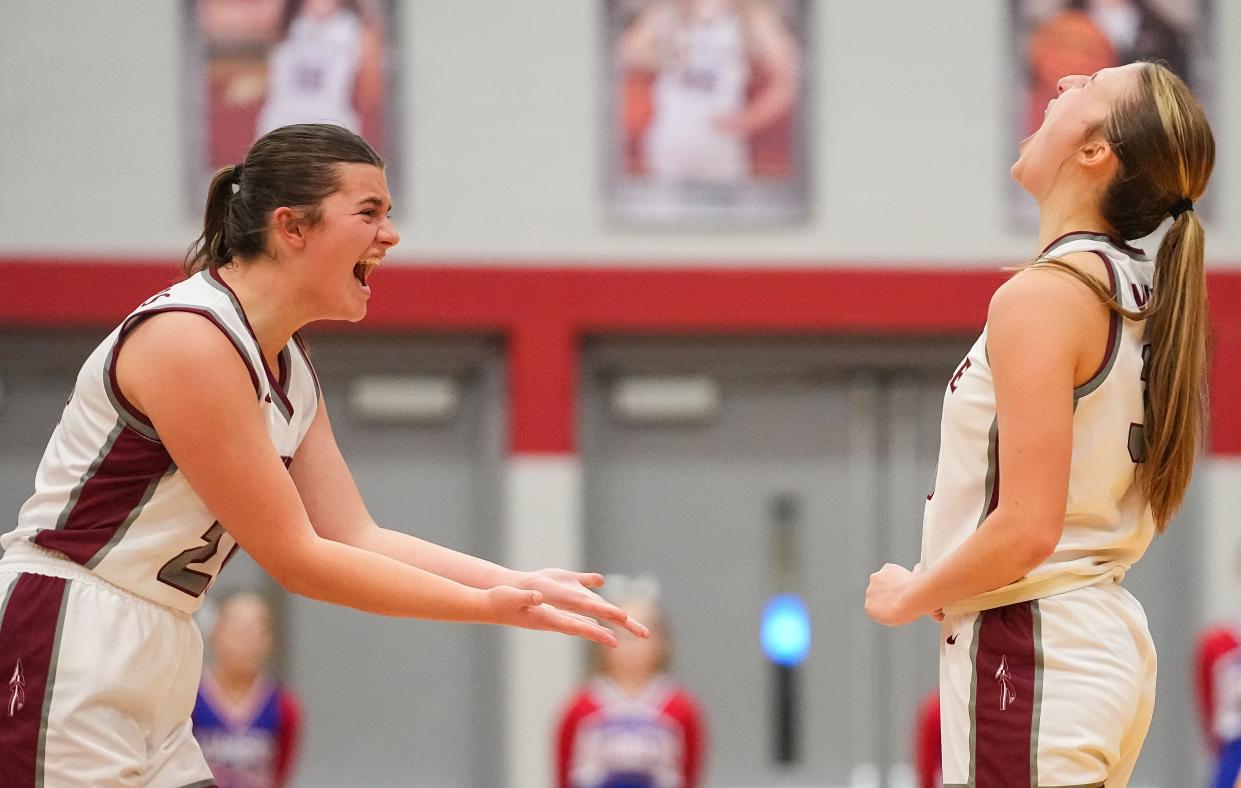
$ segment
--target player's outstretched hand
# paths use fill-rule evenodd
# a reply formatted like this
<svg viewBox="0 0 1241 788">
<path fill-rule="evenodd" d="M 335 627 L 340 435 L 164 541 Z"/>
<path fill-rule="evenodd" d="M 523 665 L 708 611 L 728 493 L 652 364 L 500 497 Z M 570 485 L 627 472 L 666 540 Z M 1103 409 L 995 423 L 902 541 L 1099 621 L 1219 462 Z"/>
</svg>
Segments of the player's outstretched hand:
<svg viewBox="0 0 1241 788">
<path fill-rule="evenodd" d="M 562 610 L 581 614 L 603 621 L 615 622 L 637 637 L 646 638 L 651 634 L 646 626 L 629 616 L 618 607 L 608 602 L 590 589 L 602 587 L 604 581 L 603 576 L 597 573 L 582 573 L 561 569 L 550 568 L 532 572 L 522 573 L 514 583 L 517 587 L 542 593 L 546 602 Z"/>
<path fill-rule="evenodd" d="M 538 591 L 526 590 L 508 586 L 497 586 L 486 591 L 488 606 L 491 612 L 491 620 L 495 623 L 536 630 L 559 632 L 612 646 L 616 646 L 616 636 L 611 630 L 588 617 L 559 609 L 544 601 L 544 595 Z"/>
</svg>

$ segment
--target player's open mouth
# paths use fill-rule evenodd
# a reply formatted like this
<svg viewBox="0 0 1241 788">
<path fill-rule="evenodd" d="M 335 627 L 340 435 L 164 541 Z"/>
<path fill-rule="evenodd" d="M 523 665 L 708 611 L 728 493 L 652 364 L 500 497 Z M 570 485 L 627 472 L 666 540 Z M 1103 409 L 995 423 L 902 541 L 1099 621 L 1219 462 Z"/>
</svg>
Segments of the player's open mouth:
<svg viewBox="0 0 1241 788">
<path fill-rule="evenodd" d="M 383 259 L 381 255 L 374 255 L 363 259 L 354 265 L 353 274 L 362 287 L 366 287 L 368 278 L 375 267 L 379 266 Z"/>
</svg>

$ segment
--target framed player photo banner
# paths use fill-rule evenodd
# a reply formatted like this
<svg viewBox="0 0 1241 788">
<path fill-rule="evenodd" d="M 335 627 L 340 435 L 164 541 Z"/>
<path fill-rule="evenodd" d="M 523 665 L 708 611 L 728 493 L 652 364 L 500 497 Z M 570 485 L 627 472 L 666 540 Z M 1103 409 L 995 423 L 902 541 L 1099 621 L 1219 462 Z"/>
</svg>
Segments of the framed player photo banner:
<svg viewBox="0 0 1241 788">
<path fill-rule="evenodd" d="M 1014 60 L 1010 126 L 1014 131 L 1014 143 L 1008 152 L 1015 161 L 1021 142 L 1036 131 L 1041 124 L 1049 102 L 1057 96 L 1057 82 L 1066 75 L 1090 75 L 1099 70 L 1139 60 L 1160 60 L 1179 75 L 1209 109 L 1213 68 L 1208 28 L 1209 0 L 1010 0 Z M 1018 225 L 1031 227 L 1037 220 L 1037 209 L 1032 199 L 1014 182 L 1010 187 L 1011 214 Z"/>
<path fill-rule="evenodd" d="M 394 0 L 183 0 L 187 38 L 185 72 L 191 205 L 200 205 L 212 174 L 222 166 L 242 161 L 251 143 L 271 129 L 296 123 L 325 122 L 344 126 L 363 136 L 385 160 L 389 185 L 395 195 L 400 179 L 398 77 L 401 72 L 396 35 L 399 4 Z"/>
<path fill-rule="evenodd" d="M 604 180 L 608 215 L 616 223 L 647 226 L 720 226 L 784 224 L 806 220 L 809 192 L 807 59 L 811 0 L 604 0 L 605 41 L 609 49 L 605 74 Z"/>
</svg>

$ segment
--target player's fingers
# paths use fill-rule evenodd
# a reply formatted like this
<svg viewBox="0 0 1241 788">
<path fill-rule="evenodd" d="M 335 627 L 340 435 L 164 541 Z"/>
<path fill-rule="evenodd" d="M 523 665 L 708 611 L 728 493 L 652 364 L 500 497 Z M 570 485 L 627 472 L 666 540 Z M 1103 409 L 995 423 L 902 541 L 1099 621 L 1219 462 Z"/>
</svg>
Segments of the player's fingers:
<svg viewBox="0 0 1241 788">
<path fill-rule="evenodd" d="M 626 630 L 637 637 L 645 639 L 650 637 L 650 629 L 635 619 L 627 616 L 623 624 Z"/>
<path fill-rule="evenodd" d="M 616 635 L 610 630 L 585 616 L 570 614 L 546 605 L 536 609 L 537 614 L 543 618 L 546 628 L 555 630 L 564 634 L 580 637 L 609 646 L 616 646 Z"/>
<path fill-rule="evenodd" d="M 577 578 L 579 583 L 586 588 L 599 588 L 603 586 L 605 581 L 603 575 L 598 573 L 578 573 Z"/>
<path fill-rule="evenodd" d="M 583 624 L 598 624 L 595 620 L 581 614 L 561 610 L 558 612 L 562 615 L 567 616 Z"/>
<path fill-rule="evenodd" d="M 555 600 L 556 606 L 562 609 L 585 614 L 594 618 L 614 621 L 618 623 L 623 623 L 627 616 L 625 612 L 613 604 L 607 601 L 594 592 L 579 588 L 574 592 L 567 594 L 562 598 Z"/>
<path fill-rule="evenodd" d="M 583 599 L 580 604 L 559 606 L 564 610 L 602 620 L 611 621 L 622 626 L 633 635 L 640 638 L 649 638 L 650 632 L 646 626 L 629 616 L 622 610 L 592 593 L 588 599 Z"/>
</svg>

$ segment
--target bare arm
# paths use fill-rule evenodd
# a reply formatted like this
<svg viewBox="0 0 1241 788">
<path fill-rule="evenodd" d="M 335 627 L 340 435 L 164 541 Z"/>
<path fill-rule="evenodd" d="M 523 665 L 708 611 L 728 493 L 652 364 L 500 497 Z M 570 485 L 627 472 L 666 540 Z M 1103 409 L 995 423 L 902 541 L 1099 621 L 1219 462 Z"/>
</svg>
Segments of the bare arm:
<svg viewBox="0 0 1241 788">
<path fill-rule="evenodd" d="M 1018 580 L 1053 552 L 1063 532 L 1072 449 L 1073 387 L 1095 369 L 1106 345 L 1107 310 L 1085 286 L 1060 273 L 1036 270 L 1020 273 L 997 291 L 988 316 L 988 351 L 995 388 L 1001 465 L 1006 471 L 998 505 L 978 529 L 944 560 L 918 574 L 890 563 L 874 575 L 867 596 L 867 611 L 882 624 L 900 624 Z"/>
<path fill-rule="evenodd" d="M 361 17 L 360 59 L 354 87 L 354 101 L 359 112 L 366 114 L 372 111 L 382 103 L 384 90 L 383 79 L 385 64 L 385 42 L 383 36 L 381 11 L 369 0 L 363 6 Z"/>
<path fill-rule="evenodd" d="M 800 85 L 800 54 L 795 40 L 776 11 L 764 3 L 750 3 L 742 6 L 747 25 L 750 54 L 754 66 L 766 79 L 762 90 L 741 112 L 719 119 L 722 126 L 743 135 L 752 135 L 768 127 L 789 113 L 795 106 Z"/>
<path fill-rule="evenodd" d="M 573 612 L 614 621 L 625 626 L 637 635 L 646 637 L 646 628 L 587 589 L 602 586 L 603 578 L 598 574 L 549 569 L 538 572 L 521 572 L 396 531 L 380 527 L 370 515 L 335 440 L 325 405 L 321 400 L 316 415 L 289 470 L 313 526 L 320 536 L 388 557 L 468 586 L 483 589 L 506 585 L 540 592 L 547 603 Z"/>
<path fill-rule="evenodd" d="M 286 589 L 309 597 L 380 614 L 441 620 L 509 624 L 562 631 L 613 644 L 614 638 L 606 628 L 543 605 L 541 593 L 502 586 L 483 592 L 382 555 L 321 537 L 314 531 L 296 488 L 266 433 L 247 370 L 228 339 L 206 320 L 190 313 L 175 312 L 154 316 L 138 326 L 124 344 L 118 360 L 118 380 L 125 395 L 150 418 L 174 462 L 214 516 L 248 553 Z"/>
<path fill-rule="evenodd" d="M 381 528 L 375 522 L 367 509 L 335 440 L 325 406 L 321 399 L 312 424 L 289 469 L 311 523 L 318 534 L 327 539 L 385 555 L 465 585 L 481 589 L 510 584 L 517 579 L 518 573 L 496 564 L 431 543 L 413 536 Z"/>
</svg>

